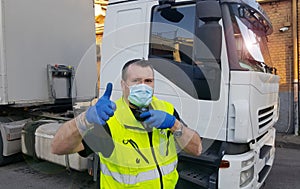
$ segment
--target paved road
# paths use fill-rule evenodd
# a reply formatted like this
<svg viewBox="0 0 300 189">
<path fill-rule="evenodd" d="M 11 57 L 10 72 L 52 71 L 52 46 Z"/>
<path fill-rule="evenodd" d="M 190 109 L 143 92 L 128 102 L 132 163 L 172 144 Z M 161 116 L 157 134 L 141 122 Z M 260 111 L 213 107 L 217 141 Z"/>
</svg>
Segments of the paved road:
<svg viewBox="0 0 300 189">
<path fill-rule="evenodd" d="M 59 166 L 43 161 L 39 162 L 35 162 L 30 159 L 29 160 L 5 166 L 0 168 L 0 188 L 3 189 L 54 189 L 94 189 L 96 183 L 92 181 L 92 178 L 85 171 L 83 172 L 72 171 L 69 175 L 64 167 Z M 277 148 L 274 165 L 263 189 L 293 189 L 300 188 L 300 150 L 281 148 Z"/>
<path fill-rule="evenodd" d="M 281 148 L 276 148 L 276 152 L 274 164 L 269 176 L 266 180 L 264 189 L 295 189 L 300 188 L 300 150 L 295 149 Z"/>
<path fill-rule="evenodd" d="M 69 174 L 64 167 L 63 167 L 43 161 L 39 162 L 35 162 L 31 159 L 21 162 L 20 162 L 2 167 L 0 167 L 0 188 L 3 189 L 53 189 L 95 189 L 95 182 L 93 182 L 92 177 L 88 175 L 87 171 L 81 172 L 73 171 Z"/>
</svg>

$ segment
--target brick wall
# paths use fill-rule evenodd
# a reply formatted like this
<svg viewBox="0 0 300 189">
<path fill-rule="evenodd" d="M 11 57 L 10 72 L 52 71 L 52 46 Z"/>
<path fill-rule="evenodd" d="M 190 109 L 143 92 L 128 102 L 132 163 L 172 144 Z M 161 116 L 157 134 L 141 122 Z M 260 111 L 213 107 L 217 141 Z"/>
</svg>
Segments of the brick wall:
<svg viewBox="0 0 300 189">
<path fill-rule="evenodd" d="M 280 91 L 290 91 L 292 90 L 291 86 L 293 78 L 292 69 L 293 71 L 293 47 L 292 24 L 292 0 L 281 0 L 275 2 L 265 3 L 261 3 L 262 7 L 267 13 L 270 18 L 273 25 L 273 33 L 268 38 L 268 44 L 273 66 L 277 68 L 277 73 L 280 77 Z M 286 26 L 290 29 L 285 32 L 280 32 L 279 29 Z"/>
<path fill-rule="evenodd" d="M 280 107 L 279 119 L 275 126 L 277 132 L 293 133 L 294 116 L 293 101 L 293 84 L 292 86 L 293 78 L 293 40 L 292 31 L 293 27 L 292 22 L 292 0 L 279 0 L 275 2 L 264 3 L 260 3 L 269 16 L 273 25 L 274 32 L 268 37 L 269 41 L 268 44 L 273 64 L 277 69 L 277 74 L 281 77 L 280 84 L 280 94 L 279 92 L 281 106 Z M 298 49 L 300 45 L 300 27 L 299 29 L 300 21 L 300 8 L 300 1 L 298 0 L 298 6 L 297 4 L 298 12 L 298 22 L 296 27 L 298 26 L 297 30 L 298 32 Z M 290 29 L 285 32 L 280 32 L 279 29 L 286 26 Z M 300 56 L 298 52 L 298 63 L 299 65 Z"/>
</svg>

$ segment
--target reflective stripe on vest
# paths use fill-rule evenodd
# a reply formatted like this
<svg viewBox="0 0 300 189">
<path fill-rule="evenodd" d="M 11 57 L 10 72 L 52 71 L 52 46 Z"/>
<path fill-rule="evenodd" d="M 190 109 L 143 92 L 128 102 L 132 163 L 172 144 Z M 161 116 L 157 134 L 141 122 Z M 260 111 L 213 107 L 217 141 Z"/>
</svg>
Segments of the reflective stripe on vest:
<svg viewBox="0 0 300 189">
<path fill-rule="evenodd" d="M 140 172 L 140 173 L 136 175 L 122 174 L 117 172 L 113 172 L 109 170 L 105 164 L 101 163 L 100 164 L 101 168 L 101 172 L 106 175 L 111 176 L 117 181 L 120 183 L 127 184 L 136 184 L 140 182 L 157 179 L 160 177 L 158 173 L 157 167 L 156 169 L 155 169 L 143 172 Z M 177 165 L 177 160 L 167 165 L 161 166 L 160 165 L 160 169 L 162 173 L 162 176 L 166 175 L 172 172 L 176 169 Z"/>
</svg>

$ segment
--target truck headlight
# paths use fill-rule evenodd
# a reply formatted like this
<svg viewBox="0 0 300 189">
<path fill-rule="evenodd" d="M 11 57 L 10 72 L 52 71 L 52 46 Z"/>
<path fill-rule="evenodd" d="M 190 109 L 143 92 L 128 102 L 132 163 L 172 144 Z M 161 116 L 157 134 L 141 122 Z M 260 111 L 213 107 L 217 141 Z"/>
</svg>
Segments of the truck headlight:
<svg viewBox="0 0 300 189">
<path fill-rule="evenodd" d="M 253 178 L 254 176 L 254 166 L 252 166 L 252 167 L 246 170 L 241 172 L 240 177 L 240 187 L 243 187 L 249 184 Z"/>
<path fill-rule="evenodd" d="M 254 157 L 250 158 L 249 160 L 243 161 L 242 162 L 242 168 L 249 166 L 254 163 Z"/>
</svg>

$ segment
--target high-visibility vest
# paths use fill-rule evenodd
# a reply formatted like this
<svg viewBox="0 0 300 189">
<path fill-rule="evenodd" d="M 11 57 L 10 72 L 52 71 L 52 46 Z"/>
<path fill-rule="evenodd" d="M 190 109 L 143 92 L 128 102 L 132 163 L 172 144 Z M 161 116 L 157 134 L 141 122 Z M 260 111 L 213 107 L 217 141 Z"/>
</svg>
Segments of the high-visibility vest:
<svg viewBox="0 0 300 189">
<path fill-rule="evenodd" d="M 159 129 L 153 128 L 152 132 L 147 132 L 141 122 L 137 121 L 132 112 L 122 97 L 116 103 L 117 108 L 113 116 L 107 122 L 111 132 L 115 147 L 110 157 L 106 158 L 99 152 L 101 170 L 100 175 L 100 188 L 105 189 L 141 188 L 142 189 L 170 189 L 175 188 L 178 178 L 178 173 L 176 169 L 178 160 L 174 138 L 169 129 Z M 151 107 L 156 110 L 161 110 L 173 115 L 174 111 L 174 107 L 169 103 L 153 97 L 151 104 Z"/>
</svg>

